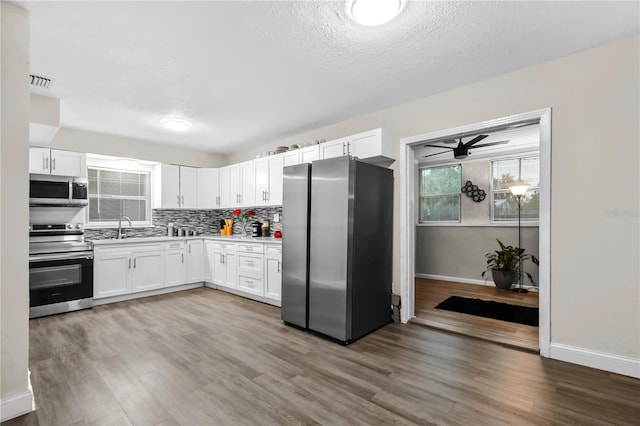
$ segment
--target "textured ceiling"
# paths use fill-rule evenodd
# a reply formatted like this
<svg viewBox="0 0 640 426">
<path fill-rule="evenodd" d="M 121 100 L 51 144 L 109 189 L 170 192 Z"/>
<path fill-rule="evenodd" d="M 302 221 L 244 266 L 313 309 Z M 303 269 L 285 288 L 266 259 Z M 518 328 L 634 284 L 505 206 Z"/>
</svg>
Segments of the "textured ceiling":
<svg viewBox="0 0 640 426">
<path fill-rule="evenodd" d="M 361 27 L 346 16 L 344 2 L 300 1 L 189 2 L 177 1 L 149 2 L 12 2 L 31 11 L 31 72 L 54 79 L 47 95 L 61 98 L 61 125 L 172 144 L 222 154 L 228 154 L 506 72 L 639 33 L 639 2 L 465 2 L 461 1 L 407 2 L 397 19 L 381 27 Z M 162 128 L 159 119 L 171 115 L 187 118 L 195 124 L 188 132 L 176 133 Z"/>
</svg>

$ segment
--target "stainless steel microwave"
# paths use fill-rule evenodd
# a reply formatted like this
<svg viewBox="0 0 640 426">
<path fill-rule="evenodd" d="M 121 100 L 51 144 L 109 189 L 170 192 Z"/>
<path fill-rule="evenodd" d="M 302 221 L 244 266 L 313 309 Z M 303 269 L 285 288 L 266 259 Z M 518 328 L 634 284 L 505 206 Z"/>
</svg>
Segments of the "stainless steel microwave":
<svg viewBox="0 0 640 426">
<path fill-rule="evenodd" d="M 57 176 L 52 175 L 30 174 L 29 202 L 31 206 L 56 206 L 83 207 L 88 205 L 88 182 L 86 178 L 82 177 Z"/>
</svg>

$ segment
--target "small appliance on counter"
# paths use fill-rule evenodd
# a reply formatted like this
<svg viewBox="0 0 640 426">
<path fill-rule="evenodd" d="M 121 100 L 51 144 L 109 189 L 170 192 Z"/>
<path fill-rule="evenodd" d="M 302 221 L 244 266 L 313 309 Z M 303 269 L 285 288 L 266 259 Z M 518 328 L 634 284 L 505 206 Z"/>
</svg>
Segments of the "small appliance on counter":
<svg viewBox="0 0 640 426">
<path fill-rule="evenodd" d="M 262 235 L 262 224 L 258 221 L 254 221 L 252 224 L 252 237 L 261 237 Z"/>
</svg>

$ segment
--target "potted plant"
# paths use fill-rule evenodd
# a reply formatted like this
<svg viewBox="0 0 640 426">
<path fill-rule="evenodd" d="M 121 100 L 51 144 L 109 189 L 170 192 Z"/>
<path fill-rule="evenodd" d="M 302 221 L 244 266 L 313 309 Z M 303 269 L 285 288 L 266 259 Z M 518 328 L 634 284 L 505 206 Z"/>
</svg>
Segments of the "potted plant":
<svg viewBox="0 0 640 426">
<path fill-rule="evenodd" d="M 248 210 L 244 213 L 239 209 L 235 209 L 232 213 L 235 217 L 235 221 L 239 223 L 242 231 L 243 235 L 251 235 L 247 228 L 250 223 L 251 218 L 254 214 L 254 210 Z"/>
<path fill-rule="evenodd" d="M 482 272 L 483 279 L 487 272 L 491 271 L 494 282 L 497 288 L 501 290 L 507 290 L 518 276 L 520 263 L 530 259 L 534 264 L 538 265 L 539 261 L 537 257 L 531 254 L 526 254 L 524 248 L 510 246 L 506 246 L 497 238 L 500 249 L 490 252 L 485 255 L 487 263 L 486 270 Z M 529 279 L 531 283 L 534 283 L 531 273 L 524 272 Z"/>
</svg>

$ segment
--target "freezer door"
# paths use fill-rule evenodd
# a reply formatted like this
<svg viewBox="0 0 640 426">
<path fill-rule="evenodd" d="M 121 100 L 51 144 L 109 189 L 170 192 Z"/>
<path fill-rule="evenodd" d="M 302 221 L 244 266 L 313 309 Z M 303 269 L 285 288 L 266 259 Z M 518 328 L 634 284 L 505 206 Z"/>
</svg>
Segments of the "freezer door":
<svg viewBox="0 0 640 426">
<path fill-rule="evenodd" d="M 284 167 L 283 172 L 283 205 L 282 224 L 283 228 L 282 249 L 282 276 L 281 317 L 284 322 L 301 327 L 307 328 L 308 280 L 309 250 L 308 246 L 309 236 L 309 194 L 311 163 Z"/>
<path fill-rule="evenodd" d="M 349 253 L 348 247 L 350 226 L 349 221 L 350 203 L 353 203 L 353 186 L 350 177 L 350 160 L 347 156 L 313 162 L 311 185 L 311 221 L 309 242 L 310 252 L 309 287 L 309 329 L 323 334 L 344 342 L 350 340 L 350 313 L 348 277 Z"/>
</svg>

